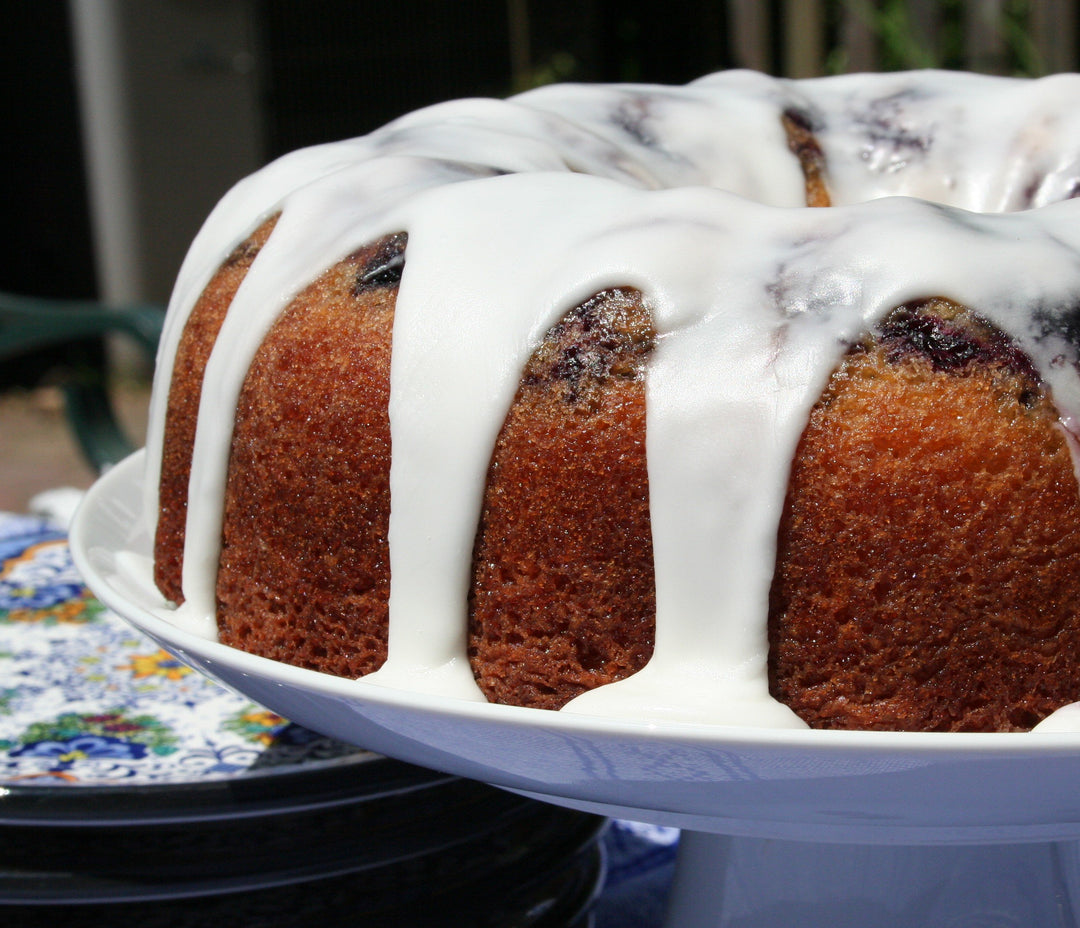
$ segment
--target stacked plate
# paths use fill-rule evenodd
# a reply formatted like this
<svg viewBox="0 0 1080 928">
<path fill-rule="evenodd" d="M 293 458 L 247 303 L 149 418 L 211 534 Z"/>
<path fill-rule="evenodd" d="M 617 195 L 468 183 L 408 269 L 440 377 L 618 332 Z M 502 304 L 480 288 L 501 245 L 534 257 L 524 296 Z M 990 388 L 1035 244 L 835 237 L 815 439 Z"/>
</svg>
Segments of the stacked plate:
<svg viewBox="0 0 1080 928">
<path fill-rule="evenodd" d="M 584 925 L 602 878 L 601 819 L 528 800 L 487 786 L 408 765 L 326 739 L 296 726 L 184 668 L 91 599 L 72 568 L 64 538 L 41 522 L 0 516 L 0 917 L 25 925 L 139 924 L 156 926 L 226 924 L 257 926 L 411 925 L 420 928 L 463 925 L 538 928 Z"/>
<path fill-rule="evenodd" d="M 547 926 L 582 924 L 601 875 L 597 819 L 529 801 L 470 781 L 443 777 L 380 757 L 307 771 L 235 778 L 227 783 L 160 787 L 9 787 L 0 804 L 0 919 L 6 906 L 20 906 L 18 925 L 124 923 L 125 911 L 138 912 L 140 925 L 206 925 L 216 918 L 247 926 L 355 924 L 360 912 L 366 925 L 458 926 L 462 925 Z"/>
</svg>

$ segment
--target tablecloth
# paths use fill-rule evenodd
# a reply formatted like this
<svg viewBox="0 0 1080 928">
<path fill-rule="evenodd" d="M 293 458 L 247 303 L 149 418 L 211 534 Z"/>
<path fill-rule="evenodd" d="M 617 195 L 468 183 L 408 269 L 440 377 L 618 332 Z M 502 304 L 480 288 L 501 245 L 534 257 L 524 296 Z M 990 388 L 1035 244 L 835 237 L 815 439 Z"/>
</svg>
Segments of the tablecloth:
<svg viewBox="0 0 1080 928">
<path fill-rule="evenodd" d="M 163 784 L 186 778 L 234 776 L 255 764 L 294 763 L 307 757 L 330 758 L 356 749 L 309 732 L 229 691 L 188 668 L 103 607 L 84 586 L 71 561 L 60 510 L 44 515 L 0 514 L 0 786 L 20 783 L 47 784 L 61 791 L 89 784 Z M 604 835 L 607 874 L 594 910 L 595 928 L 653 928 L 660 925 L 673 871 L 679 833 L 674 829 L 616 820 Z"/>
</svg>

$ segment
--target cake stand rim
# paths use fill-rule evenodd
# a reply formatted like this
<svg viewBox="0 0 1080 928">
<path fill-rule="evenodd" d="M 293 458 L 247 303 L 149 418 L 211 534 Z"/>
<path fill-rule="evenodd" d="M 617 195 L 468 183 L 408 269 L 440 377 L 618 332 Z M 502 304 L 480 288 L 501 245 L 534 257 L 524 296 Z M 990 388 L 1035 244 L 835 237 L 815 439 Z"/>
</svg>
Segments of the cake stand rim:
<svg viewBox="0 0 1080 928">
<path fill-rule="evenodd" d="M 121 552 L 147 558 L 148 533 L 142 526 L 142 451 L 108 470 L 87 493 L 70 528 L 71 553 L 88 586 L 104 604 L 183 659 L 232 688 L 309 727 L 342 737 L 387 755 L 580 807 L 641 812 L 640 819 L 710 831 L 832 840 L 927 840 L 933 843 L 1007 839 L 1026 840 L 1080 836 L 1080 798 L 1072 805 L 1064 784 L 1080 779 L 1080 732 L 950 734 L 769 729 L 681 722 L 606 718 L 432 696 L 337 677 L 251 655 L 176 627 L 154 612 L 148 599 L 118 587 L 109 566 Z M 556 750 L 580 765 L 573 774 L 534 778 L 498 754 L 498 744 L 508 738 L 515 750 Z M 910 816 L 902 808 L 933 785 L 976 775 L 983 783 L 969 799 L 947 793 L 926 814 Z M 1022 784 L 1033 763 L 1050 776 L 1050 787 Z M 450 729 L 461 739 L 459 755 L 446 748 Z M 873 797 L 880 792 L 886 811 L 878 816 Z M 798 810 L 800 801 L 808 810 L 820 805 L 809 818 Z M 843 791 L 851 789 L 853 802 L 842 801 Z M 1002 813 L 1011 795 L 1016 809 Z M 967 808 L 948 807 L 956 799 Z"/>
</svg>

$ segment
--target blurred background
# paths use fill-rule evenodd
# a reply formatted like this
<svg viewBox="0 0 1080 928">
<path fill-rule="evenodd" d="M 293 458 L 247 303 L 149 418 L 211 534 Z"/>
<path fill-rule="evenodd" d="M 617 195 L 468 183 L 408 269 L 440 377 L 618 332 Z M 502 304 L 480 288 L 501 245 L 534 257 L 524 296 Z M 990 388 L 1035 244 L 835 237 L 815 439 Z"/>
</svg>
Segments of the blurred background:
<svg viewBox="0 0 1080 928">
<path fill-rule="evenodd" d="M 0 44 L 3 75 L 3 210 L 0 291 L 54 298 L 165 304 L 185 249 L 210 208 L 231 184 L 281 153 L 302 146 L 364 133 L 409 110 L 446 99 L 474 95 L 500 96 L 556 80 L 682 83 L 711 71 L 739 66 L 795 77 L 855 71 L 934 67 L 1029 75 L 1078 69 L 1079 0 L 675 0 L 666 4 L 636 0 L 404 0 L 396 4 L 354 0 L 41 0 L 8 5 Z M 65 355 L 50 348 L 21 361 L 0 361 L 0 509 L 20 509 L 37 489 L 64 484 L 87 485 L 94 475 L 67 436 L 55 383 Z M 121 346 L 109 346 L 122 382 L 114 393 L 124 425 L 138 435 L 145 404 L 147 361 Z"/>
</svg>

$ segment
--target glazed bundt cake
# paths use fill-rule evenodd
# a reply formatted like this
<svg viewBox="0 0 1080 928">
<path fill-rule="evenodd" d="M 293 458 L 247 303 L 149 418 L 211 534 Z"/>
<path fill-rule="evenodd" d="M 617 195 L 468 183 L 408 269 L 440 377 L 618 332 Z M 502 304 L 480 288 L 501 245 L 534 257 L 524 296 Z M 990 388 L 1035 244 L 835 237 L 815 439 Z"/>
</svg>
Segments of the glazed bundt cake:
<svg viewBox="0 0 1080 928">
<path fill-rule="evenodd" d="M 156 516 L 155 577 L 176 621 L 255 654 L 370 683 L 536 708 L 741 725 L 944 731 L 1026 731 L 1080 697 L 1080 506 L 1076 464 L 1080 391 L 1080 211 L 1069 200 L 1080 192 L 1080 77 L 1031 81 L 929 72 L 787 81 L 730 71 L 678 89 L 633 85 L 545 87 L 504 101 L 466 100 L 417 111 L 364 138 L 292 153 L 229 192 L 195 241 L 177 282 L 161 347 L 148 444 L 148 510 Z"/>
</svg>

